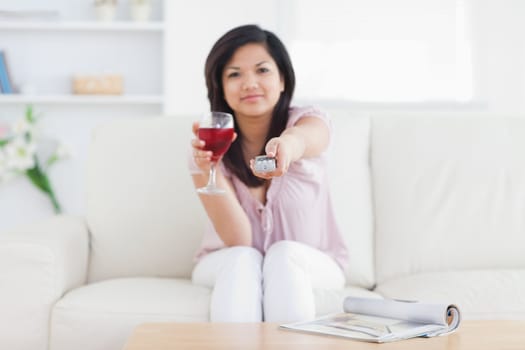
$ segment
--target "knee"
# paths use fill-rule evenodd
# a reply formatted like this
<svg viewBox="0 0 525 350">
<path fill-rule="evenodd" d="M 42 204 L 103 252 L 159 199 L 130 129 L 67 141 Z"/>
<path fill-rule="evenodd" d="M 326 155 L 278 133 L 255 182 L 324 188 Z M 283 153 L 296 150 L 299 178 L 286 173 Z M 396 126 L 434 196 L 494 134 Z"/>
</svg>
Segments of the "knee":
<svg viewBox="0 0 525 350">
<path fill-rule="evenodd" d="M 302 244 L 297 242 L 288 240 L 283 240 L 276 242 L 270 246 L 266 253 L 266 258 L 270 258 L 274 256 L 289 256 L 293 252 L 295 251 L 297 246 Z"/>
<path fill-rule="evenodd" d="M 260 269 L 262 262 L 263 257 L 261 253 L 253 247 L 243 246 L 234 246 L 236 247 L 225 248 L 228 249 L 226 261 L 227 259 L 227 263 L 223 266 L 228 269 L 234 269 L 240 267 L 246 268 L 247 267 L 254 267 Z"/>
<path fill-rule="evenodd" d="M 257 250 L 251 247 L 243 246 L 236 246 L 234 247 L 224 248 L 210 253 L 202 258 L 195 267 L 192 273 L 192 281 L 197 284 L 209 286 L 213 286 L 220 276 L 232 274 L 252 274 L 259 276 L 262 270 L 262 254 Z"/>
<path fill-rule="evenodd" d="M 274 271 L 280 269 L 285 269 L 291 266 L 300 266 L 304 267 L 306 262 L 302 260 L 300 252 L 301 252 L 300 247 L 304 245 L 298 242 L 292 241 L 283 240 L 275 243 L 270 247 L 266 253 L 264 260 L 264 265 L 263 270 L 270 269 Z"/>
</svg>

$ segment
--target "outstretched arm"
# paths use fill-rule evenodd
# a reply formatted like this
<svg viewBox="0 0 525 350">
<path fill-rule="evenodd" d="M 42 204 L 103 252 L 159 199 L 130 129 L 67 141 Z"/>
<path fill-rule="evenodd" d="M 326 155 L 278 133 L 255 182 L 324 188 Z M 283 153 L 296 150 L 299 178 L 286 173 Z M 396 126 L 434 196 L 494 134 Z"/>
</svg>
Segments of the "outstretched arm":
<svg viewBox="0 0 525 350">
<path fill-rule="evenodd" d="M 281 176 L 286 173 L 291 163 L 300 159 L 314 157 L 320 155 L 327 147 L 329 143 L 329 131 L 328 127 L 324 121 L 316 117 L 303 117 L 292 127 L 288 128 L 278 137 L 270 139 L 267 143 L 265 149 L 267 155 L 276 157 L 277 163 L 277 169 L 269 173 L 259 173 L 253 172 L 258 176 L 264 178 L 269 178 L 277 176 Z M 253 171 L 253 160 L 251 163 Z"/>
</svg>

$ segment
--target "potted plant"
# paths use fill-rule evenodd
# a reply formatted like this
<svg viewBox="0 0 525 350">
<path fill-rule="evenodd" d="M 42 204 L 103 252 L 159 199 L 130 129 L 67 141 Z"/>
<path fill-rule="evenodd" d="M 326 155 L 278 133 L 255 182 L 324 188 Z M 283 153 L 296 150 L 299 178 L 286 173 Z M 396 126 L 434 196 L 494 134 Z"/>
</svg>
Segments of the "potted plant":
<svg viewBox="0 0 525 350">
<path fill-rule="evenodd" d="M 113 21 L 115 17 L 116 10 L 117 4 L 117 0 L 95 0 L 94 3 L 96 14 L 98 20 L 107 22 L 109 21 Z"/>
<path fill-rule="evenodd" d="M 132 20 L 137 21 L 148 21 L 151 15 L 151 9 L 152 7 L 151 0 L 130 0 L 130 6 L 131 16 Z"/>
</svg>

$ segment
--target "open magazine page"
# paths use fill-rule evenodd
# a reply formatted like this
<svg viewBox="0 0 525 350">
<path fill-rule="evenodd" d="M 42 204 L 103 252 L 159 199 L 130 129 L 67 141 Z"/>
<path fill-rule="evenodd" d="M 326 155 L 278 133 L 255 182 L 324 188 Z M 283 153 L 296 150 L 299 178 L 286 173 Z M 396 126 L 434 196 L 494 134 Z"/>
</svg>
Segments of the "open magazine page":
<svg viewBox="0 0 525 350">
<path fill-rule="evenodd" d="M 349 298 L 345 299 L 344 307 L 345 313 L 331 315 L 309 322 L 303 322 L 281 325 L 282 329 L 287 329 L 338 336 L 356 340 L 381 343 L 417 337 L 429 337 L 451 332 L 459 326 L 460 318 L 459 310 L 454 305 L 429 304 L 414 302 L 408 302 L 385 299 Z"/>
</svg>

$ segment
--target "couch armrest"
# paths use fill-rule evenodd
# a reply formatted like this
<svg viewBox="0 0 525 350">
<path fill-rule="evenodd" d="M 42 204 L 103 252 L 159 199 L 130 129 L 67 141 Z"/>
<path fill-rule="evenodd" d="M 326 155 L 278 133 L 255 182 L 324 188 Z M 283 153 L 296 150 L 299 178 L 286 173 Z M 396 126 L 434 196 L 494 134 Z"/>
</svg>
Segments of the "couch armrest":
<svg viewBox="0 0 525 350">
<path fill-rule="evenodd" d="M 42 222 L 21 227 L 5 232 L 0 232 L 0 349 L 48 349 L 48 340 L 50 312 L 56 301 L 67 291 L 86 282 L 89 246 L 88 241 L 88 229 L 83 219 L 70 216 L 56 216 Z"/>
</svg>

